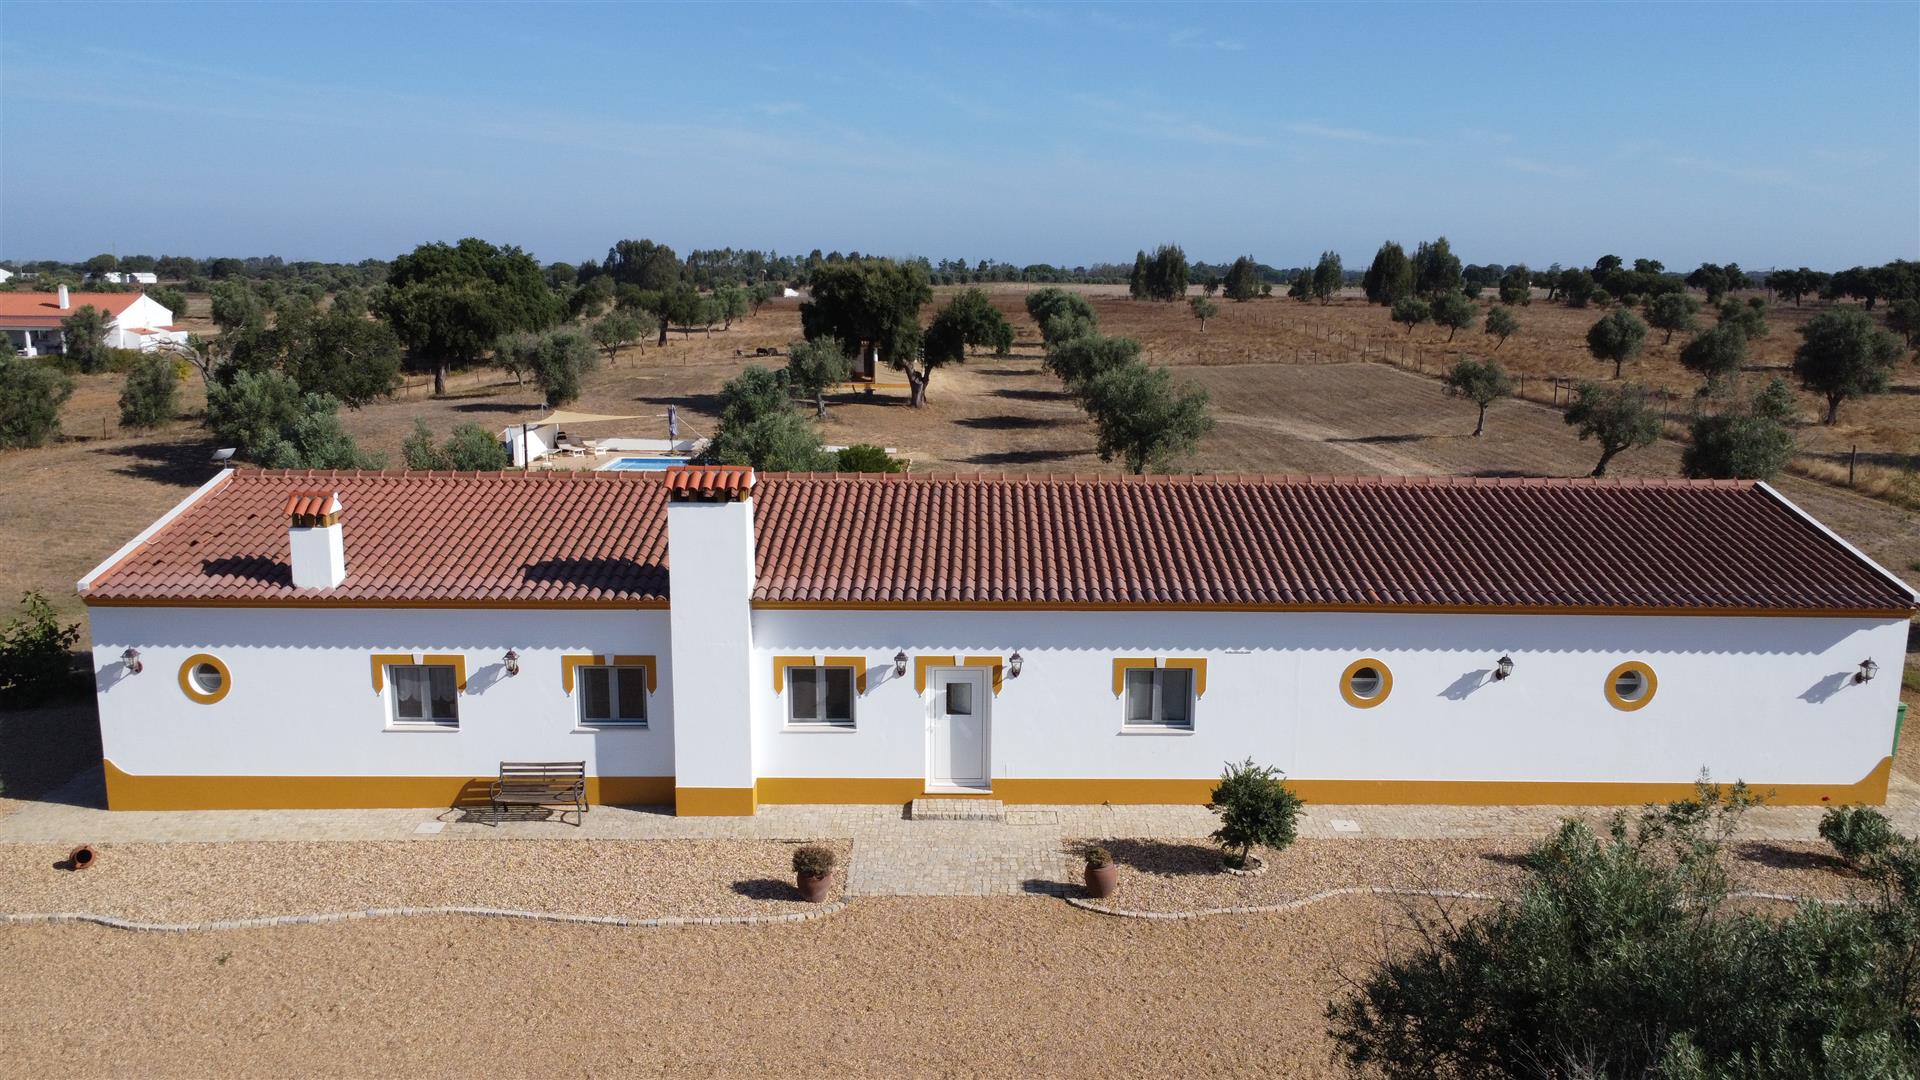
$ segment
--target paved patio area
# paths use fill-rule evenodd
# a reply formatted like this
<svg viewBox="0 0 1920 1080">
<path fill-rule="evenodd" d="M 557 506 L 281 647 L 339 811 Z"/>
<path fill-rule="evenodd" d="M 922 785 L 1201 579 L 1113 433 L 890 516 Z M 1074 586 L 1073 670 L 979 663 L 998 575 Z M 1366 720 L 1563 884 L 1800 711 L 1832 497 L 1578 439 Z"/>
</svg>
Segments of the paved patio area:
<svg viewBox="0 0 1920 1080">
<path fill-rule="evenodd" d="M 847 886 L 853 895 L 1009 895 L 1057 892 L 1059 882 L 1074 880 L 1073 854 L 1063 842 L 1079 838 L 1204 838 L 1216 827 L 1212 814 L 1197 806 L 1007 806 L 1003 821 L 911 821 L 904 806 L 767 805 L 751 818 L 674 817 L 669 808 L 593 807 L 580 826 L 536 818 L 496 821 L 446 809 L 106 812 L 98 774 L 84 774 L 41 801 L 23 803 L 0 817 L 0 843 L 49 845 L 245 841 L 403 841 L 429 843 L 582 838 L 641 840 L 695 838 L 798 839 L 849 838 L 854 844 Z M 1545 806 L 1360 806 L 1310 805 L 1300 825 L 1302 837 L 1421 839 L 1540 836 L 1566 815 L 1606 816 L 1607 809 Z M 1762 807 L 1749 814 L 1744 836 L 1790 842 L 1816 840 L 1821 807 Z M 1920 834 L 1920 784 L 1896 774 L 1886 809 L 1902 833 Z"/>
</svg>

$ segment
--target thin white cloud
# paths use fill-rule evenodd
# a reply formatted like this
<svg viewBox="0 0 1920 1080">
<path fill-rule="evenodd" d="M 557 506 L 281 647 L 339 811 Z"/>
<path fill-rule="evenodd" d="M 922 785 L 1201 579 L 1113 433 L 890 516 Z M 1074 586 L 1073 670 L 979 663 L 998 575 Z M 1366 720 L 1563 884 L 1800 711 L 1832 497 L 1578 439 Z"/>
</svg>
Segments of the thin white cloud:
<svg viewBox="0 0 1920 1080">
<path fill-rule="evenodd" d="M 1713 174 L 1752 183 L 1788 186 L 1798 185 L 1799 181 L 1795 175 L 1785 170 L 1769 167 L 1739 165 L 1710 158 L 1692 155 L 1678 155 L 1667 158 L 1668 165 L 1685 170 Z"/>
<path fill-rule="evenodd" d="M 1332 126 L 1315 123 L 1294 123 L 1286 125 L 1286 130 L 1294 134 L 1307 137 L 1372 145 L 1391 146 L 1415 146 L 1426 145 L 1427 140 L 1418 137 L 1393 135 L 1354 128 Z"/>
<path fill-rule="evenodd" d="M 1197 121 L 1182 114 L 1165 111 L 1150 111 L 1142 115 L 1146 131 L 1158 136 L 1210 145 L 1252 147 L 1264 146 L 1268 141 L 1261 136 L 1230 131 Z"/>
<path fill-rule="evenodd" d="M 1576 167 L 1555 164 L 1525 157 L 1507 157 L 1502 160 L 1502 164 L 1508 168 L 1518 172 L 1564 179 L 1578 179 L 1585 175 L 1584 171 Z"/>
<path fill-rule="evenodd" d="M 1168 38 L 1168 43 L 1177 48 L 1202 49 L 1214 49 L 1224 51 L 1241 51 L 1245 48 L 1244 44 L 1235 39 L 1210 36 L 1209 32 L 1200 28 L 1188 27 L 1173 31 Z"/>
<path fill-rule="evenodd" d="M 795 101 L 776 101 L 758 104 L 754 107 L 757 111 L 769 116 L 786 116 L 806 111 L 807 106 L 803 103 Z"/>
</svg>

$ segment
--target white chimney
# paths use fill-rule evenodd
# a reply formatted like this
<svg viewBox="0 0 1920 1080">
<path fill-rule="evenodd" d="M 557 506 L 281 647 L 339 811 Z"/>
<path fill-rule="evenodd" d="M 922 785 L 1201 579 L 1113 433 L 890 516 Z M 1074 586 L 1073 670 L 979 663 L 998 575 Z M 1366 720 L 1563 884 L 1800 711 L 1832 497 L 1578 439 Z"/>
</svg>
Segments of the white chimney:
<svg viewBox="0 0 1920 1080">
<path fill-rule="evenodd" d="M 670 674 L 676 706 L 673 735 L 677 814 L 682 815 L 753 815 L 756 803 L 753 697 L 755 683 L 751 598 L 755 577 L 755 540 L 752 496 L 755 474 L 746 466 L 687 466 L 666 469 L 671 653 Z"/>
<path fill-rule="evenodd" d="M 296 588 L 330 588 L 340 585 L 346 574 L 343 537 L 340 521 L 342 509 L 337 493 L 328 491 L 306 491 L 292 493 L 287 504 L 291 558 L 292 582 Z"/>
<path fill-rule="evenodd" d="M 70 301 L 68 288 L 65 284 L 61 284 L 58 288 L 58 306 L 60 310 L 66 310 L 70 308 Z"/>
</svg>

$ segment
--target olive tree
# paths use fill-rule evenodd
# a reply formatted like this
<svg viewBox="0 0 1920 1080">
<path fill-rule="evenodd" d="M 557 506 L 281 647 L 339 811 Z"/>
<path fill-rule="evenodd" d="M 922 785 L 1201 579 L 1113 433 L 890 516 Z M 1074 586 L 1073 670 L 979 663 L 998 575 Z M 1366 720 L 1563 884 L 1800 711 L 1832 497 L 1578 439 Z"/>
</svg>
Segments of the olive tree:
<svg viewBox="0 0 1920 1080">
<path fill-rule="evenodd" d="M 1200 329 L 1204 334 L 1207 321 L 1217 315 L 1219 310 L 1217 304 L 1204 297 L 1195 297 L 1190 300 L 1190 307 L 1193 315 L 1200 324 Z"/>
<path fill-rule="evenodd" d="M 1817 314 L 1799 329 L 1804 341 L 1795 352 L 1792 369 L 1804 388 L 1824 396 L 1828 406 L 1822 423 L 1835 424 L 1841 404 L 1851 398 L 1883 393 L 1888 389 L 1891 371 L 1904 351 L 1900 339 L 1876 326 L 1871 316 L 1856 308 L 1841 308 Z"/>
<path fill-rule="evenodd" d="M 1204 389 L 1175 385 L 1168 370 L 1132 360 L 1093 376 L 1079 396 L 1096 430 L 1096 448 L 1103 461 L 1121 460 L 1134 474 L 1169 469 L 1173 463 L 1192 452 L 1201 437 L 1214 427 L 1208 411 L 1208 395 Z"/>
<path fill-rule="evenodd" d="M 1443 385 L 1448 395 L 1462 397 L 1475 403 L 1478 408 L 1478 417 L 1473 437 L 1483 436 L 1487 408 L 1491 403 L 1512 393 L 1512 384 L 1506 372 L 1493 360 L 1482 361 L 1462 357 L 1443 377 Z"/>
<path fill-rule="evenodd" d="M 1449 331 L 1447 339 L 1450 343 L 1459 329 L 1471 327 L 1479 315 L 1475 304 L 1459 290 L 1452 290 L 1438 296 L 1432 303 L 1430 309 L 1432 319 L 1436 324 L 1447 327 Z"/>
<path fill-rule="evenodd" d="M 167 355 L 160 353 L 146 354 L 129 369 L 119 399 L 121 427 L 139 430 L 153 429 L 173 418 L 179 410 L 179 380 L 174 363 Z"/>
<path fill-rule="evenodd" d="M 1795 412 L 1792 392 L 1783 379 L 1775 378 L 1749 402 L 1717 413 L 1697 415 L 1690 424 L 1690 444 L 1682 450 L 1682 474 L 1694 478 L 1770 480 L 1784 468 L 1794 453 L 1795 439 L 1790 425 Z"/>
<path fill-rule="evenodd" d="M 1697 335 L 1680 350 L 1679 359 L 1684 368 L 1703 376 L 1709 390 L 1738 375 L 1746 360 L 1746 333 L 1736 324 L 1724 322 L 1712 329 Z"/>
<path fill-rule="evenodd" d="M 1496 337 L 1495 351 L 1510 337 L 1518 331 L 1521 325 L 1509 306 L 1502 304 L 1491 308 L 1485 317 L 1484 330 L 1487 335 Z"/>
<path fill-rule="evenodd" d="M 793 342 L 788 349 L 787 381 L 794 391 L 813 400 L 817 417 L 824 418 L 826 414 L 825 392 L 847 380 L 851 369 L 851 361 L 836 341 L 826 338 L 811 342 L 803 341 Z"/>
<path fill-rule="evenodd" d="M 1598 320 L 1588 331 L 1586 339 L 1590 353 L 1598 360 L 1615 364 L 1614 378 L 1620 378 L 1624 364 L 1639 354 L 1649 331 L 1646 323 L 1629 311 L 1623 309 L 1612 312 Z"/>
<path fill-rule="evenodd" d="M 476 363 L 501 336 L 517 331 L 540 331 L 560 321 L 567 307 L 548 286 L 541 265 L 517 247 L 501 247 L 469 237 L 454 245 L 428 243 L 396 258 L 389 266 L 387 286 L 376 306 L 405 345 L 416 365 L 433 372 L 435 396 L 446 393 L 446 380 L 453 369 Z"/>
<path fill-rule="evenodd" d="M 849 356 L 856 353 L 863 342 L 874 342 L 882 361 L 903 372 L 908 380 L 912 407 L 924 407 L 930 375 L 946 360 L 924 354 L 919 323 L 919 308 L 933 297 L 925 268 L 918 263 L 898 263 L 880 258 L 821 264 L 812 271 L 810 286 L 811 299 L 800 306 L 803 333 L 807 339 L 833 338 Z"/>
<path fill-rule="evenodd" d="M 1868 863 L 1856 902 L 1757 911 L 1736 893 L 1733 842 L 1741 814 L 1757 800 L 1747 788 L 1704 785 L 1693 800 L 1616 817 L 1598 833 L 1586 821 L 1568 820 L 1526 855 L 1516 895 L 1468 912 L 1440 909 L 1414 914 L 1416 933 L 1398 939 L 1356 983 L 1327 1007 L 1328 1028 L 1339 1053 L 1357 1074 L 1390 1078 L 1571 1077 L 1791 1080 L 1813 1077 L 1907 1077 L 1920 1072 L 1920 985 L 1914 978 L 1920 859 L 1902 842 Z"/>
<path fill-rule="evenodd" d="M 1426 301 L 1410 295 L 1401 297 L 1393 302 L 1390 312 L 1392 320 L 1405 326 L 1409 337 L 1415 326 L 1432 320 L 1432 309 Z"/>
<path fill-rule="evenodd" d="M 618 350 L 637 344 L 644 356 L 644 341 L 655 332 L 654 316 L 647 312 L 636 310 L 614 310 L 591 324 L 589 332 L 594 344 L 606 354 L 609 366 L 613 366 Z"/>
<path fill-rule="evenodd" d="M 1094 334 L 1085 334 L 1058 341 L 1048 347 L 1044 363 L 1045 368 L 1063 381 L 1069 389 L 1077 393 L 1093 378 L 1105 372 L 1138 361 L 1141 346 L 1135 339 Z"/>
<path fill-rule="evenodd" d="M 471 421 L 455 425 L 445 443 L 436 445 L 433 434 L 424 420 L 416 420 L 414 430 L 403 443 L 403 456 L 407 469 L 451 471 L 495 471 L 507 469 L 511 462 L 509 452 L 497 436 Z"/>
<path fill-rule="evenodd" d="M 1646 321 L 1654 328 L 1664 331 L 1663 345 L 1670 343 L 1675 331 L 1693 331 L 1698 327 L 1694 317 L 1700 310 L 1699 302 L 1684 293 L 1673 292 L 1660 294 L 1648 300 L 1645 307 Z"/>
<path fill-rule="evenodd" d="M 1563 418 L 1567 424 L 1577 426 L 1581 441 L 1592 438 L 1600 443 L 1602 454 L 1591 475 L 1596 477 L 1606 476 L 1606 467 L 1617 454 L 1630 449 L 1651 445 L 1660 435 L 1662 422 L 1645 389 L 1631 382 L 1608 386 L 1587 382 L 1576 387 L 1573 402 Z"/>
<path fill-rule="evenodd" d="M 105 340 L 111 323 L 105 313 L 90 305 L 84 305 L 62 320 L 63 342 L 62 362 L 70 369 L 90 374 L 105 370 L 108 364 L 109 351 Z"/>
<path fill-rule="evenodd" d="M 59 409 L 73 392 L 73 381 L 61 371 L 36 359 L 0 354 L 0 449 L 41 447 L 60 434 Z"/>
<path fill-rule="evenodd" d="M 1303 800 L 1285 785 L 1283 775 L 1276 767 L 1256 765 L 1250 758 L 1241 763 L 1228 763 L 1211 794 L 1208 808 L 1219 817 L 1220 825 L 1211 836 L 1224 850 L 1228 864 L 1237 868 L 1245 866 L 1253 847 L 1262 846 L 1278 852 L 1290 845 L 1296 837 L 1298 817 L 1304 806 Z"/>
</svg>

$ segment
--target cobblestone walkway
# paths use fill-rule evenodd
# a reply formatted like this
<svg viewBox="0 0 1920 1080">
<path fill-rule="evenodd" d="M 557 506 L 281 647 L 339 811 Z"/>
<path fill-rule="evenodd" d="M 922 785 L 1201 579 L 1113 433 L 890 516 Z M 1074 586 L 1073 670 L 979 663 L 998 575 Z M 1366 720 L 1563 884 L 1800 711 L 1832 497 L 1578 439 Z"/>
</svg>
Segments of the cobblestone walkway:
<svg viewBox="0 0 1920 1080">
<path fill-rule="evenodd" d="M 1054 894 L 1079 875 L 1074 841 L 1098 838 L 1204 839 L 1216 826 L 1212 814 L 1197 806 L 1007 806 L 1002 821 L 910 820 L 903 806 L 767 806 L 751 818 L 684 818 L 664 808 L 594 807 L 579 827 L 553 820 L 519 819 L 496 822 L 445 809 L 110 812 L 100 809 L 98 774 L 82 777 L 42 801 L 4 804 L 13 810 L 0 814 L 0 844 L 41 844 L 63 849 L 75 844 L 259 841 L 375 841 L 446 842 L 573 838 L 633 840 L 690 838 L 797 839 L 850 838 L 854 844 L 847 884 L 852 895 L 985 895 Z M 1301 837 L 1422 839 L 1541 836 L 1565 815 L 1606 816 L 1605 808 L 1312 805 L 1301 822 Z M 1814 840 L 1820 807 L 1763 807 L 1749 814 L 1744 833 L 1753 839 Z M 1886 809 L 1902 832 L 1920 834 L 1920 785 L 1896 775 Z"/>
</svg>

